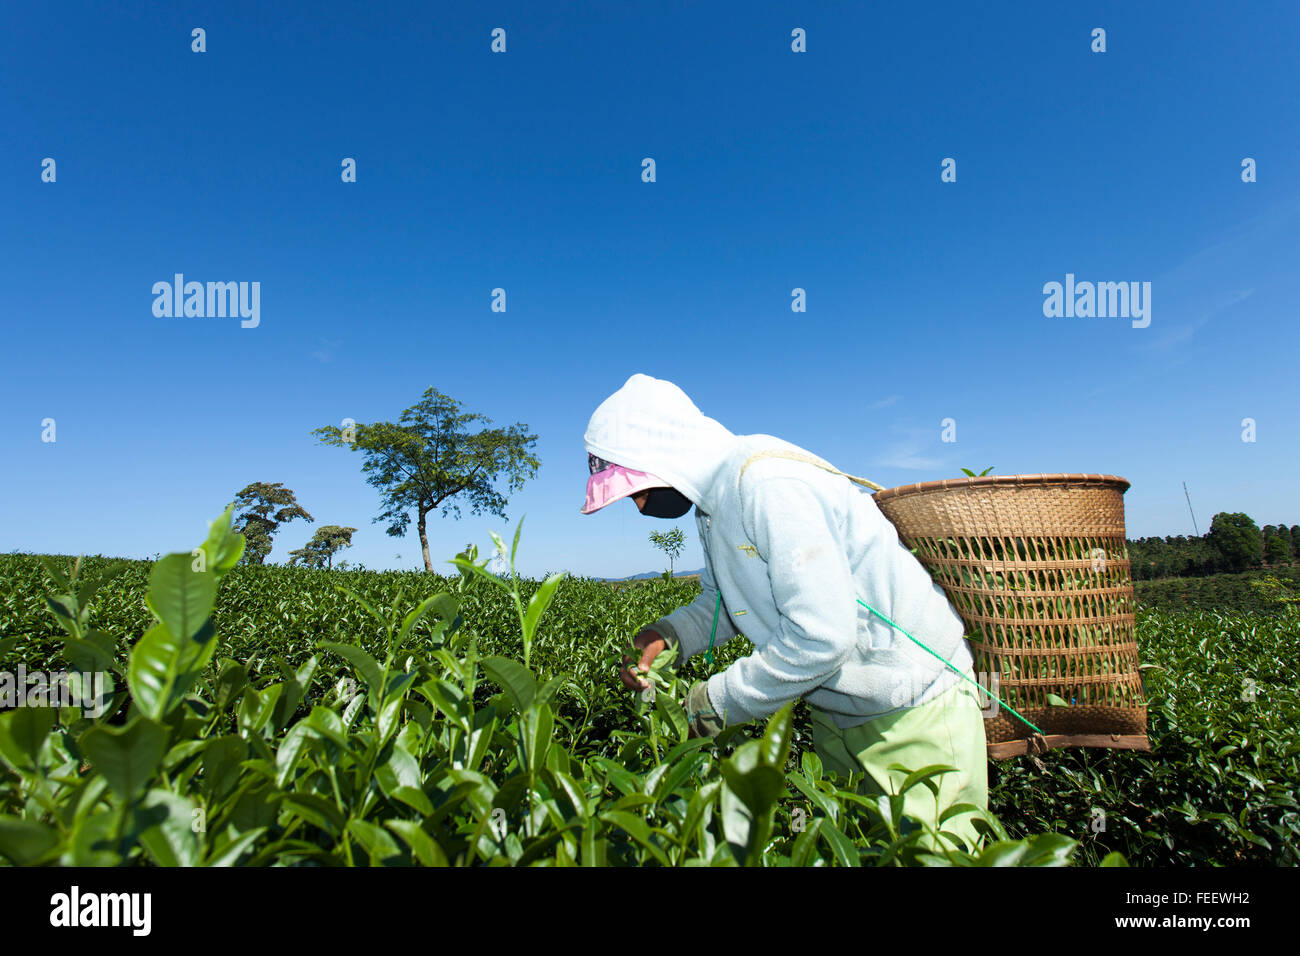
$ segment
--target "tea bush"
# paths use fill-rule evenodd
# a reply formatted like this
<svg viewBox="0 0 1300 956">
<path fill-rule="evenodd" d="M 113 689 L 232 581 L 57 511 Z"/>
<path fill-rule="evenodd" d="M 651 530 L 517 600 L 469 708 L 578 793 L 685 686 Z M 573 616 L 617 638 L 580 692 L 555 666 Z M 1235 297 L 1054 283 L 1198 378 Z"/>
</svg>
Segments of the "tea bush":
<svg viewBox="0 0 1300 956">
<path fill-rule="evenodd" d="M 1062 865 L 1077 844 L 1053 833 L 1012 841 L 992 814 L 981 818 L 992 845 L 975 850 L 925 850 L 917 822 L 904 815 L 902 793 L 865 798 L 850 781 L 826 777 L 815 755 L 803 752 L 792 769 L 793 705 L 786 705 L 760 729 L 730 728 L 714 741 L 690 738 L 682 705 L 683 675 L 667 673 L 652 709 L 625 697 L 603 698 L 615 662 L 602 636 L 617 630 L 622 644 L 663 590 L 635 591 L 612 616 L 575 603 L 567 620 L 542 623 L 564 580 L 557 574 L 538 584 L 516 580 L 501 581 L 462 557 L 457 581 L 429 595 L 429 578 L 349 578 L 345 606 L 315 595 L 262 588 L 218 608 L 217 597 L 243 551 L 243 538 L 231 533 L 229 509 L 192 554 L 172 554 L 149 566 L 143 613 L 130 579 L 145 568 L 79 561 L 67 575 L 53 562 L 43 562 L 55 591 L 45 600 L 62 636 L 35 620 L 30 561 L 6 559 L 7 587 L 2 655 L 113 675 L 92 716 L 77 707 L 19 706 L 0 715 L 0 855 L 15 864 L 300 865 Z M 148 629 L 131 643 L 109 630 L 104 611 Z M 927 786 L 948 767 L 928 767 L 912 773 L 903 787 Z M 481 628 L 525 658 L 483 652 Z"/>
<path fill-rule="evenodd" d="M 1143 864 L 1296 864 L 1296 750 L 1295 618 L 1139 610 L 1138 633 L 1150 704 L 1152 753 L 1072 750 L 990 763 L 989 846 L 977 852 L 926 853 L 899 796 L 864 797 L 852 781 L 826 776 L 813 750 L 807 706 L 797 701 L 762 724 L 730 728 L 714 742 L 688 738 L 679 702 L 689 684 L 751 652 L 743 637 L 716 651 L 712 669 L 700 657 L 665 671 L 652 706 L 627 691 L 616 678 L 617 661 L 637 630 L 698 594 L 698 582 L 653 580 L 621 588 L 586 579 L 496 579 L 464 556 L 452 575 L 236 565 L 242 539 L 230 533 L 228 512 L 196 552 L 151 562 L 81 561 L 74 578 L 30 555 L 0 556 L 0 670 L 73 668 L 114 673 L 104 713 L 90 719 L 74 708 L 22 707 L 0 715 L 0 855 L 14 863 L 272 865 L 815 865 Z M 930 786 L 936 768 L 920 768 L 911 786 Z"/>
<path fill-rule="evenodd" d="M 1300 609 L 1293 606 L 1279 614 L 1253 615 L 1200 610 L 1141 612 L 1137 629 L 1152 752 L 1070 749 L 1051 752 L 1040 760 L 998 761 L 990 778 L 991 806 L 1008 824 L 1008 831 L 1048 829 L 1080 837 L 1082 859 L 1090 863 L 1107 851 L 1120 850 L 1133 866 L 1256 865 L 1300 865 L 1300 812 L 1295 787 L 1300 775 L 1300 739 L 1294 730 L 1300 717 L 1300 673 L 1296 650 L 1300 635 Z"/>
</svg>

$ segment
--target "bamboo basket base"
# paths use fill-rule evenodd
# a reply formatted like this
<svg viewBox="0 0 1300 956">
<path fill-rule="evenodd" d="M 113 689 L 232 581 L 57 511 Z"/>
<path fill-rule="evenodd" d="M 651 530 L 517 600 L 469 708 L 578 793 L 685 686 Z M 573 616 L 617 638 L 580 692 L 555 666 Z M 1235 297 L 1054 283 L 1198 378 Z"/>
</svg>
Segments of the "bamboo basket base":
<svg viewBox="0 0 1300 956">
<path fill-rule="evenodd" d="M 1027 738 L 987 744 L 988 756 L 993 759 L 1004 759 L 1022 755 L 1043 753 L 1050 749 L 1065 747 L 1084 747 L 1144 751 L 1151 751 L 1149 739 L 1145 734 L 1124 735 L 1118 734 L 1054 734 L 1043 737 L 1034 734 L 1032 739 Z"/>
<path fill-rule="evenodd" d="M 1125 708 L 1106 705 L 1078 705 L 1065 707 L 1029 707 L 1021 711 L 1022 715 L 1049 737 L 1063 735 L 1094 735 L 1103 737 L 1146 734 L 1146 707 Z M 1029 727 L 1005 711 L 1000 711 L 994 716 L 984 718 L 986 739 L 990 744 L 1025 739 L 1035 735 Z"/>
<path fill-rule="evenodd" d="M 1033 733 L 1026 725 L 1004 712 L 984 720 L 989 757 L 997 759 L 1042 752 L 1058 747 L 1090 747 L 1150 751 L 1150 745 L 1146 730 L 1146 708 L 1125 708 L 1103 705 L 1078 705 L 1080 706 L 1027 708 L 1021 713 L 1031 722 L 1043 730 L 1043 735 Z"/>
</svg>

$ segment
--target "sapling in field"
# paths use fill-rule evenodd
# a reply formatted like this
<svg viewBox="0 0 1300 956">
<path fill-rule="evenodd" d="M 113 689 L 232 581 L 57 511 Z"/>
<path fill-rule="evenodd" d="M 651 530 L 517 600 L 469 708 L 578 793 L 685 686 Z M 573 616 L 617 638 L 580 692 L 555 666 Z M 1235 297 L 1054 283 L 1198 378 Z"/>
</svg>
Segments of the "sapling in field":
<svg viewBox="0 0 1300 956">
<path fill-rule="evenodd" d="M 680 555 L 686 541 L 686 535 L 678 528 L 673 528 L 667 531 L 654 531 L 650 533 L 649 539 L 655 546 L 666 554 L 670 561 L 670 567 L 665 575 L 665 579 L 672 579 L 675 561 Z"/>
</svg>

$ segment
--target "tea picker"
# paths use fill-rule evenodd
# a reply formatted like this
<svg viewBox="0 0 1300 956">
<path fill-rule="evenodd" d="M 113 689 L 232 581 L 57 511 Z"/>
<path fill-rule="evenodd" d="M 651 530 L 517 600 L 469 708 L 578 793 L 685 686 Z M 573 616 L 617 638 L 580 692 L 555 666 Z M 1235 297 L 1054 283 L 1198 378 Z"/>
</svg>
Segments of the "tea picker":
<svg viewBox="0 0 1300 956">
<path fill-rule="evenodd" d="M 690 687 L 685 704 L 692 736 L 716 736 L 724 727 L 765 718 L 796 698 L 810 707 L 814 745 L 827 771 L 861 777 L 860 790 L 881 793 L 896 791 L 904 776 L 888 768 L 896 762 L 913 769 L 941 763 L 957 769 L 938 778 L 939 802 L 927 787 L 913 787 L 905 796 L 905 812 L 938 828 L 937 812 L 959 802 L 987 811 L 987 755 L 979 690 L 962 619 L 869 496 L 860 493 L 843 473 L 799 447 L 769 435 L 737 435 L 703 414 L 675 384 L 638 373 L 596 408 L 585 435 L 589 472 L 582 514 L 591 514 L 622 498 L 631 498 L 642 514 L 672 521 L 694 510 L 705 560 L 699 598 L 648 625 L 634 639 L 644 672 L 668 646 L 683 660 L 702 652 L 711 665 L 713 650 L 744 632 L 755 652 Z M 969 811 L 945 820 L 941 828 L 973 848 L 980 839 Z M 645 684 L 625 665 L 619 675 L 628 689 L 641 690 Z M 907 622 L 919 638 L 892 621 L 891 615 Z"/>
</svg>

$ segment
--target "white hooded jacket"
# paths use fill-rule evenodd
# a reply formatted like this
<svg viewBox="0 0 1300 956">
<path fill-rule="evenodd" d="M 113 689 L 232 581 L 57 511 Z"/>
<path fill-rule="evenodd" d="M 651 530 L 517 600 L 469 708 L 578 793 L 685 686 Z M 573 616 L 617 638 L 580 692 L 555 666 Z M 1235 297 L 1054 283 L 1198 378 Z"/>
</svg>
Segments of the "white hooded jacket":
<svg viewBox="0 0 1300 956">
<path fill-rule="evenodd" d="M 680 388 L 669 382 L 637 373 L 596 409 L 585 435 L 586 450 L 608 461 L 661 478 L 692 500 L 705 559 L 700 597 L 649 626 L 679 646 L 682 661 L 707 649 L 720 591 L 715 648 L 743 632 L 757 650 L 707 680 L 708 698 L 726 726 L 764 718 L 800 696 L 843 729 L 927 702 L 961 679 L 953 670 L 857 603 L 860 598 L 908 631 L 972 679 L 973 656 L 964 638 L 964 624 L 942 589 L 903 544 L 870 495 L 845 477 L 804 461 L 752 455 L 772 451 L 819 459 L 797 446 L 766 434 L 738 436 L 701 412 Z"/>
</svg>

